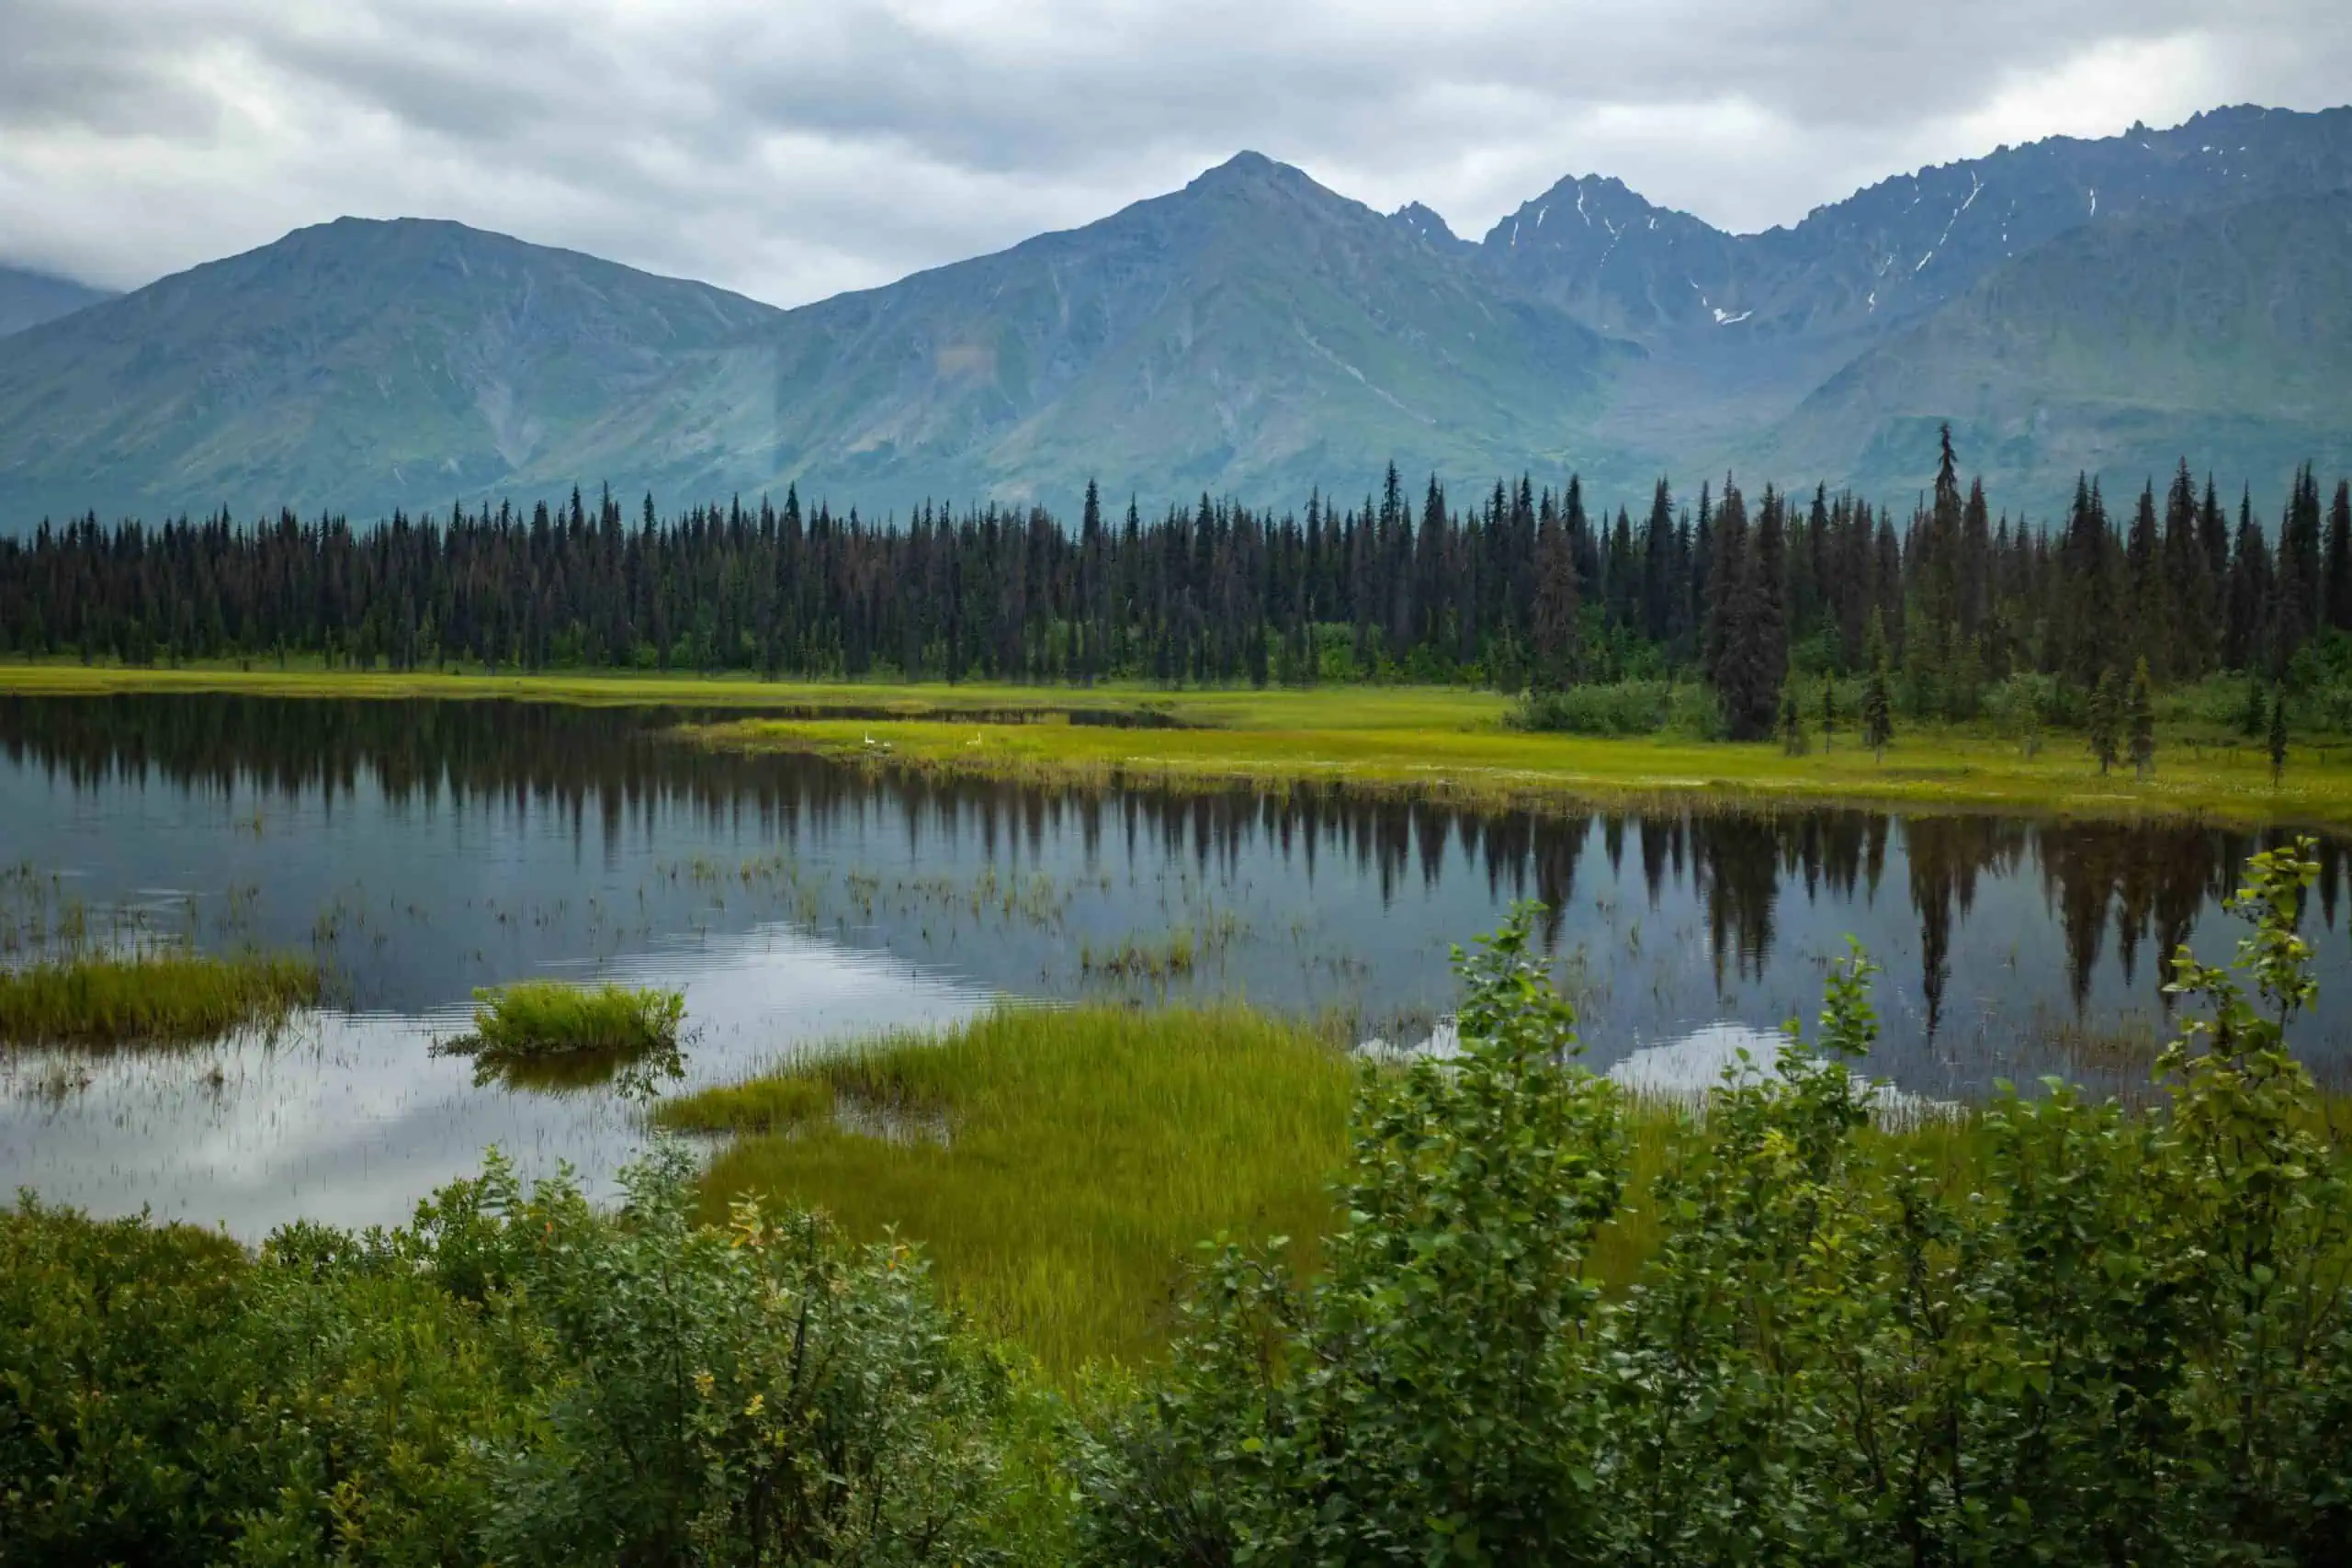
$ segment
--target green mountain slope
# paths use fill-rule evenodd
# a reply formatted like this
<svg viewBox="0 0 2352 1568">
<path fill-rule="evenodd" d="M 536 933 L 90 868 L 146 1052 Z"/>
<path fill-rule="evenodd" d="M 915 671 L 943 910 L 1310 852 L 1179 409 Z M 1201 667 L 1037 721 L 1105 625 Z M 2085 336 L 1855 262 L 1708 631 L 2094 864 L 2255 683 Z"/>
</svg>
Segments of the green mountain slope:
<svg viewBox="0 0 2352 1568">
<path fill-rule="evenodd" d="M 46 274 L 0 265 L 0 338 L 114 297 L 109 292 Z"/>
<path fill-rule="evenodd" d="M 2352 468 L 2352 191 L 2257 202 L 2211 214 L 2083 226 L 2000 269 L 1907 330 L 1866 352 L 1831 378 L 1759 446 L 1756 458 L 1770 470 L 1893 495 L 1917 485 L 1918 452 L 1930 448 L 1934 424 L 1949 418 L 1964 450 L 2003 497 L 2045 513 L 2064 504 L 2076 470 L 2105 471 L 2111 484 L 2165 475 L 2184 454 L 2195 463 L 2224 462 L 2223 478 L 2273 485 L 2306 458 L 2335 473 Z"/>
<path fill-rule="evenodd" d="M 1294 497 L 1314 483 L 1361 489 L 1393 455 L 1409 471 L 1487 474 L 1572 462 L 1574 433 L 1623 352 L 1550 307 L 1496 296 L 1454 258 L 1286 166 L 1247 153 L 1173 192 L 1086 227 L 793 311 L 447 223 L 338 221 L 189 273 L 20 338 L 0 367 L 0 514 L 20 528 L 41 514 L 334 507 L 363 515 L 492 494 L 560 494 L 576 483 L 680 499 L 776 491 L 792 482 L 875 513 L 931 498 L 1038 497 L 1066 507 L 1091 475 L 1158 503 L 1204 490 Z"/>
<path fill-rule="evenodd" d="M 706 285 L 660 278 L 599 260 L 439 222 L 343 220 L 298 231 L 264 249 L 208 265 L 14 336 L 0 357 L 0 513 L 19 528 L 40 514 L 200 512 L 226 504 L 242 516 L 284 505 L 374 510 L 435 503 L 499 488 L 664 380 L 694 356 L 729 343 L 778 311 Z"/>
<path fill-rule="evenodd" d="M 1597 409 L 1608 373 L 1625 353 L 1552 308 L 1495 295 L 1453 257 L 1285 165 L 1246 153 L 1172 192 L 1079 230 L 1045 235 L 1007 251 L 787 313 L 725 357 L 689 365 L 649 404 L 621 412 L 570 460 L 594 471 L 658 446 L 673 487 L 704 492 L 793 483 L 876 510 L 905 507 L 926 496 L 1038 498 L 1067 507 L 1091 476 L 1156 502 L 1205 490 L 1300 500 L 1313 484 L 1360 488 L 1392 457 L 1409 471 L 1487 474 L 1572 461 L 1579 423 Z"/>
</svg>

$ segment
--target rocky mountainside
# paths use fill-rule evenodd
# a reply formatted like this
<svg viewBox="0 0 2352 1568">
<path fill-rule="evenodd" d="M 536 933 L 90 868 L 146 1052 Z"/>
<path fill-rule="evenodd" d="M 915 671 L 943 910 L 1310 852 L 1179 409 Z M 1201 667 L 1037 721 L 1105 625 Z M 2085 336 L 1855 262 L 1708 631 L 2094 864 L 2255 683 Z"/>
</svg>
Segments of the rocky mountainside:
<svg viewBox="0 0 2352 1568">
<path fill-rule="evenodd" d="M 2034 495 L 2086 468 L 2136 486 L 2151 474 L 2160 481 L 2183 454 L 2195 462 L 2226 453 L 2225 477 L 2274 491 L 2299 462 L 2314 461 L 2331 475 L 2352 470 L 2352 189 L 2180 215 L 2152 215 L 2079 226 L 2002 268 L 1843 367 L 1758 444 L 1758 456 L 1780 472 L 1809 472 L 1879 493 L 1900 493 L 1943 420 L 1997 494 Z"/>
<path fill-rule="evenodd" d="M 1498 294 L 1453 257 L 1288 166 L 1246 152 L 1170 195 L 1138 203 L 1100 222 L 791 312 L 756 333 L 724 367 L 692 367 L 673 387 L 677 403 L 716 435 L 700 485 L 791 481 L 876 506 L 983 493 L 1068 505 L 1091 476 L 1157 505 L 1204 491 L 1303 500 L 1311 485 L 1363 488 L 1391 455 L 1413 472 L 1483 473 L 1566 465 L 1623 350 L 1547 304 Z"/>
</svg>

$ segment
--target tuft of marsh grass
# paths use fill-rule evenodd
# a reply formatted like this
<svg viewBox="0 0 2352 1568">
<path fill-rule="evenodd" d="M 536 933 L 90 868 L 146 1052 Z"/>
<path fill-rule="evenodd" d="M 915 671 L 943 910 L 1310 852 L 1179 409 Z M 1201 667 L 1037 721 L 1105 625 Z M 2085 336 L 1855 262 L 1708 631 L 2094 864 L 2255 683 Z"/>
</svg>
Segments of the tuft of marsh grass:
<svg viewBox="0 0 2352 1568">
<path fill-rule="evenodd" d="M 684 996 L 675 990 L 635 989 L 610 984 L 594 987 L 552 981 L 529 981 L 475 991 L 473 1054 L 525 1059 L 578 1055 L 637 1055 L 675 1045 L 684 1012 Z"/>
<path fill-rule="evenodd" d="M 1130 938 L 1114 946 L 1096 950 L 1090 942 L 1080 942 L 1080 969 L 1085 975 L 1118 978 L 1162 981 L 1191 975 L 1196 964 L 1196 951 L 1193 931 L 1185 927 L 1157 942 L 1140 942 Z"/>
<path fill-rule="evenodd" d="M 476 1084 L 501 1083 L 509 1088 L 560 1092 L 602 1086 L 625 1074 L 633 1091 L 650 1091 L 653 1077 L 674 1078 L 684 1075 L 678 1037 L 684 1009 L 684 995 L 676 990 L 637 989 L 608 984 L 594 987 L 542 979 L 476 990 L 472 1033 L 435 1046 L 435 1054 L 469 1055 L 474 1059 Z"/>
<path fill-rule="evenodd" d="M 1342 1163 L 1354 1069 L 1346 1053 L 1303 1025 L 1235 1007 L 1148 1012 L 1092 1006 L 1069 1010 L 1001 1010 L 945 1034 L 894 1034 L 742 1086 L 709 1090 L 660 1106 L 655 1120 L 670 1128 L 743 1134 L 716 1156 L 703 1186 L 711 1216 L 747 1190 L 818 1205 L 863 1237 L 892 1228 L 925 1245 L 945 1289 L 991 1328 L 1023 1341 L 1060 1378 L 1099 1359 L 1137 1363 L 1160 1349 L 1186 1265 L 1199 1242 L 1214 1235 L 1290 1235 L 1307 1260 L 1334 1218 L 1325 1183 Z M 891 1124 L 943 1122 L 944 1139 L 889 1137 Z"/>
<path fill-rule="evenodd" d="M 132 956 L 77 956 L 0 972 L 0 1042 L 107 1047 L 138 1044 L 186 1044 L 213 1040 L 241 1027 L 281 1022 L 297 1008 L 316 1004 L 322 992 L 322 974 L 315 961 L 293 956 L 250 953 L 221 956 L 158 952 Z"/>
<path fill-rule="evenodd" d="M 656 1111 L 655 1121 L 674 1130 L 708 1134 L 746 1134 L 792 1131 L 808 1123 L 823 1122 L 833 1117 L 835 1101 L 831 1085 L 819 1077 L 801 1076 L 759 1077 L 738 1085 L 703 1090 L 668 1102 Z"/>
</svg>

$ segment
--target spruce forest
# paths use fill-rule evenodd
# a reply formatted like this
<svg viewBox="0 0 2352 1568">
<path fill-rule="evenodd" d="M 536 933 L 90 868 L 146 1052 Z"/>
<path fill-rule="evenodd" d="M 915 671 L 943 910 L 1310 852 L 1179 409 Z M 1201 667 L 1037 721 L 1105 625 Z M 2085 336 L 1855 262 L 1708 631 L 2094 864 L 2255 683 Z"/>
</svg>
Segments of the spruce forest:
<svg viewBox="0 0 2352 1568">
<path fill-rule="evenodd" d="M 1466 508 L 1431 479 L 1417 500 L 1392 464 L 1375 494 L 1344 506 L 1317 494 L 1281 515 L 1207 497 L 1147 520 L 1133 501 L 1114 519 L 1091 483 L 1074 526 L 1040 507 L 922 508 L 902 526 L 785 499 L 700 506 L 664 518 L 648 494 L 633 520 L 611 494 L 521 512 L 511 504 L 356 528 L 345 519 L 99 524 L 94 515 L 0 547 L 0 654 L 159 663 L 301 656 L 352 669 L 753 671 L 767 676 L 1288 685 L 1350 680 L 1469 683 L 1540 693 L 1635 680 L 1700 679 L 1714 688 L 1729 739 L 1771 735 L 1790 677 L 1902 672 L 1914 716 L 1970 719 L 1993 683 L 2040 673 L 2086 694 L 2144 660 L 2158 683 L 2182 685 L 2224 671 L 2285 680 L 2334 633 L 2352 631 L 2352 482 L 2300 469 L 2274 533 L 2188 466 L 2119 503 L 2087 476 L 2054 526 L 1996 513 L 1981 481 L 1965 484 L 1947 430 L 1930 491 L 1907 513 L 1860 498 L 1701 483 L 1694 501 L 1660 479 L 1642 516 L 1593 504 L 1577 476 L 1558 487 L 1500 483 Z"/>
</svg>

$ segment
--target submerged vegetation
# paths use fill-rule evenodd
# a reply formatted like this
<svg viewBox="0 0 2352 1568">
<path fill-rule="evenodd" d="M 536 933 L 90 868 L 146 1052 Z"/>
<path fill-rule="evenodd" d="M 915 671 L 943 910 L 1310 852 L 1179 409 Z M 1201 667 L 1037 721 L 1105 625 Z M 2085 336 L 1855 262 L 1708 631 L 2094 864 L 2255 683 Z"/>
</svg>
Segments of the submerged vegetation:
<svg viewBox="0 0 2352 1568">
<path fill-rule="evenodd" d="M 322 980 L 317 962 L 302 957 L 246 953 L 222 955 L 155 951 L 122 956 L 82 955 L 47 959 L 0 972 L 0 1042 L 107 1047 L 139 1044 L 184 1044 L 213 1040 L 240 1028 L 280 1024 L 293 1011 L 319 1001 Z"/>
<path fill-rule="evenodd" d="M 1312 1035 L 1265 1036 L 1246 1015 L 1000 1014 L 941 1040 L 891 1041 L 666 1111 L 671 1121 L 732 1131 L 695 1216 L 685 1155 L 664 1145 L 603 1213 L 561 1181 L 523 1193 L 503 1165 L 444 1190 L 396 1233 L 287 1226 L 253 1257 L 211 1235 L 21 1204 L 0 1224 L 0 1554 L 49 1563 L 209 1562 L 1187 1564 L 1432 1562 L 1850 1565 L 2015 1561 L 2335 1564 L 2352 1551 L 2352 1153 L 2286 1040 L 2314 992 L 2298 908 L 2315 874 L 2308 843 L 2256 855 L 2233 902 L 2253 926 L 2228 969 L 2177 955 L 2171 989 L 2197 1014 L 2158 1056 L 2163 1100 L 2143 1112 L 2052 1086 L 1996 1098 L 1969 1128 L 1876 1134 L 1860 1070 L 1877 1033 L 1861 953 L 1830 965 L 1818 1027 L 1787 1036 L 1770 1072 L 1728 1076 L 1697 1115 L 1663 1121 L 1579 1065 L 1572 1012 L 1546 977 L 1524 915 L 1464 961 L 1457 1053 L 1354 1071 Z M 1150 1276 L 1094 1249 L 1149 1188 L 1184 1223 L 1230 1221 L 1189 1277 L 1164 1361 L 1132 1362 L 1057 1404 L 985 1337 L 1056 1292 Z M 1255 1213 L 1189 1182 L 1161 1123 L 1222 1131 L 1219 1179 L 1256 1172 L 1270 1198 Z M 1284 1145 L 1314 1147 L 1341 1171 L 1334 1199 L 1281 1213 L 1297 1173 L 1266 1164 Z M 751 1188 L 841 1205 L 851 1242 L 804 1209 L 716 1195 Z M 1025 1227 L 1027 1268 L 974 1265 Z M 939 1310 L 929 1269 L 935 1251 L 947 1294 L 981 1309 L 968 1321 Z M 1611 1234 L 1644 1227 L 1638 1255 L 1610 1261 Z M 1325 1108 L 1283 1129 L 1285 1095 Z"/>
</svg>

